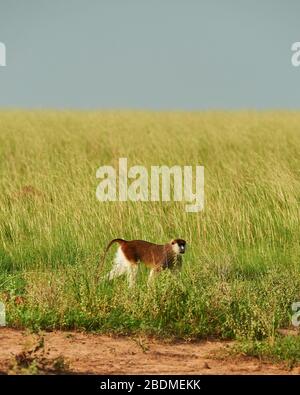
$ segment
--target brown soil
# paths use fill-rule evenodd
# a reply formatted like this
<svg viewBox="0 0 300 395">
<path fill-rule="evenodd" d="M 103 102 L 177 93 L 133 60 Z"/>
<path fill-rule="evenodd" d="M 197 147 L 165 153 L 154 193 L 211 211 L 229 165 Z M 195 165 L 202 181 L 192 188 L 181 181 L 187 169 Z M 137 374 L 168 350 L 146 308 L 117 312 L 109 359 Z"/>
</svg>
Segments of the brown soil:
<svg viewBox="0 0 300 395">
<path fill-rule="evenodd" d="M 147 338 L 131 337 L 114 337 L 76 332 L 47 332 L 37 335 L 28 332 L 6 328 L 0 328 L 0 372 L 16 374 L 31 372 L 30 367 L 33 363 L 42 373 L 107 374 L 300 374 L 300 368 L 296 367 L 290 370 L 283 364 L 279 365 L 264 363 L 255 358 L 245 357 L 216 357 L 216 355 L 229 355 L 226 351 L 232 344 L 231 342 L 217 341 L 189 342 L 177 342 L 169 343 Z"/>
</svg>

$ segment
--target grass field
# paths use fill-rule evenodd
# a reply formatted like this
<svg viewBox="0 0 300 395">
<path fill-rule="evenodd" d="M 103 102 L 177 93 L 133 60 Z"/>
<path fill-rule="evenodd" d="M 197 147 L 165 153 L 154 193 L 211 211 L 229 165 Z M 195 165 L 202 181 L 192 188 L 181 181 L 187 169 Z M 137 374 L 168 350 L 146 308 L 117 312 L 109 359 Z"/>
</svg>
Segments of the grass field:
<svg viewBox="0 0 300 395">
<path fill-rule="evenodd" d="M 299 241 L 300 219 L 300 113 L 294 112 L 135 112 L 117 111 L 95 112 L 36 112 L 0 111 L 0 299 L 6 303 L 8 326 L 37 329 L 73 328 L 125 334 L 144 333 L 165 337 L 175 336 L 187 339 L 209 337 L 230 338 L 270 345 L 282 341 L 277 335 L 277 329 L 291 327 L 291 304 L 300 300 L 300 245 Z M 101 203 L 96 198 L 96 169 L 104 164 L 117 167 L 119 157 L 128 157 L 128 165 L 203 165 L 205 169 L 205 210 L 199 213 L 185 213 L 185 202 L 111 202 Z M 185 238 L 189 244 L 181 276 L 174 277 L 165 271 L 149 290 L 146 281 L 146 270 L 141 270 L 136 288 L 128 289 L 125 278 L 109 283 L 96 281 L 99 261 L 106 244 L 114 237 L 146 239 L 155 242 L 166 242 L 175 237 Z M 102 272 L 111 269 L 113 254 L 111 250 Z M 285 340 L 281 342 L 293 353 L 294 348 Z"/>
</svg>

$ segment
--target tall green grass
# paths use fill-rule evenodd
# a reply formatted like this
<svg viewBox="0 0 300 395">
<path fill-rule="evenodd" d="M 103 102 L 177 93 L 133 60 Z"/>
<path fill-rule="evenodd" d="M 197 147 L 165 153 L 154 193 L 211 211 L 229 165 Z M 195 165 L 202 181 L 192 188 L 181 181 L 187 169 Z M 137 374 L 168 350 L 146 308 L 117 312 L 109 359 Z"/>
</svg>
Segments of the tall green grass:
<svg viewBox="0 0 300 395">
<path fill-rule="evenodd" d="M 300 246 L 299 241 L 300 219 L 299 213 L 300 193 L 300 112 L 143 112 L 109 111 L 101 112 L 1 111 L 0 118 L 0 298 L 6 301 L 8 325 L 16 327 L 55 328 L 78 328 L 103 332 L 132 333 L 139 332 L 187 338 L 214 336 L 222 338 L 253 339 L 273 339 L 277 328 L 291 326 L 291 303 L 300 300 Z M 185 202 L 98 202 L 95 194 L 97 185 L 96 170 L 101 165 L 118 166 L 119 157 L 127 157 L 129 166 L 137 165 L 203 165 L 205 169 L 205 210 L 199 213 L 185 213 Z M 114 237 L 146 240 L 161 243 L 176 237 L 185 238 L 189 244 L 182 273 L 175 277 L 166 271 L 150 289 L 146 286 L 146 269 L 141 270 L 137 286 L 128 290 L 126 280 L 121 278 L 111 283 L 97 281 L 100 257 L 106 244 Z M 103 269 L 103 274 L 111 268 L 113 256 L 111 251 Z"/>
</svg>

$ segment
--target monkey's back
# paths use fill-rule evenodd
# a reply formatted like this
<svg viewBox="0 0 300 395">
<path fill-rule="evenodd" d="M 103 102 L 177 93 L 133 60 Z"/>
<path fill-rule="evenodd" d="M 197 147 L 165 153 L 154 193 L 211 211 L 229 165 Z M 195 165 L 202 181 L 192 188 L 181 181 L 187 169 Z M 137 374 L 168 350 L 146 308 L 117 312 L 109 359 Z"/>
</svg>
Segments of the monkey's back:
<svg viewBox="0 0 300 395">
<path fill-rule="evenodd" d="M 137 262 L 141 261 L 147 266 L 153 267 L 153 266 L 158 268 L 167 264 L 168 258 L 170 252 L 167 245 L 161 245 L 141 240 L 131 240 L 133 241 L 128 241 L 121 246 L 123 251 L 129 261 L 133 262 Z"/>
</svg>

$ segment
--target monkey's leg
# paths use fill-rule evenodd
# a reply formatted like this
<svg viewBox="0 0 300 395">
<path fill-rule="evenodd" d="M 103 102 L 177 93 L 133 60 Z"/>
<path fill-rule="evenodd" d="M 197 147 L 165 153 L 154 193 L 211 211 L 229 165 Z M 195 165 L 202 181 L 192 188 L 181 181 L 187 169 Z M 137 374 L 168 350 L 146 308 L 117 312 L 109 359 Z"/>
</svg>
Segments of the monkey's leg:
<svg viewBox="0 0 300 395">
<path fill-rule="evenodd" d="M 181 256 L 177 256 L 177 257 L 174 262 L 172 266 L 170 267 L 171 271 L 171 273 L 175 275 L 180 273 L 182 268 L 182 258 Z"/>
<path fill-rule="evenodd" d="M 137 264 L 129 264 L 127 274 L 128 283 L 130 288 L 133 287 L 136 281 L 137 274 L 138 270 L 138 268 Z"/>
<path fill-rule="evenodd" d="M 114 266 L 110 272 L 109 272 L 108 276 L 108 280 L 111 280 L 120 276 L 126 273 L 127 272 L 127 268 L 126 267 L 119 264 L 115 265 Z"/>
<path fill-rule="evenodd" d="M 147 284 L 148 282 L 148 286 L 152 284 L 154 280 L 157 276 L 160 271 L 156 269 L 154 269 L 154 268 L 150 270 L 150 275 L 149 273 Z"/>
<path fill-rule="evenodd" d="M 111 280 L 124 274 L 128 272 L 128 263 L 121 249 L 118 249 L 114 260 L 114 264 L 112 270 L 110 271 L 108 275 L 108 279 Z"/>
</svg>

